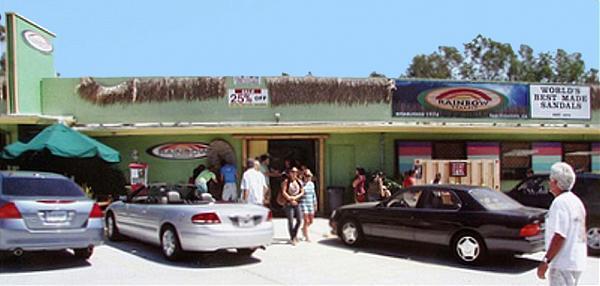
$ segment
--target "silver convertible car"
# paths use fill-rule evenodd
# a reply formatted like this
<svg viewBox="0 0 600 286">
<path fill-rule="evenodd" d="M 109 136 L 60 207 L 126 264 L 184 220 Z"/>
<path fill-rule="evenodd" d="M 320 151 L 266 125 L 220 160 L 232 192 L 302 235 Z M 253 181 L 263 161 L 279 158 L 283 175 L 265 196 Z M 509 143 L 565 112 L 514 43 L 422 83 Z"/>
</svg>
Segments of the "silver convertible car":
<svg viewBox="0 0 600 286">
<path fill-rule="evenodd" d="M 216 203 L 209 194 L 198 199 L 193 189 L 187 186 L 152 185 L 136 191 L 119 201 L 110 204 L 106 211 L 105 216 L 108 238 L 113 241 L 120 239 L 124 236 L 129 237 L 160 246 L 163 254 L 169 260 L 176 260 L 186 251 L 194 251 L 207 252 L 225 249 L 236 249 L 240 255 L 251 256 L 256 249 L 264 247 L 271 243 L 273 236 L 273 229 L 272 216 L 269 209 L 259 206 L 247 204 L 227 203 Z"/>
<path fill-rule="evenodd" d="M 99 206 L 92 200 L 86 197 L 83 191 L 76 184 L 66 177 L 51 173 L 16 171 L 5 171 L 0 173 L 0 254 L 12 253 L 16 256 L 21 256 L 24 251 L 55 250 L 72 249 L 76 257 L 86 259 L 92 255 L 94 247 L 103 243 L 103 214 Z"/>
</svg>

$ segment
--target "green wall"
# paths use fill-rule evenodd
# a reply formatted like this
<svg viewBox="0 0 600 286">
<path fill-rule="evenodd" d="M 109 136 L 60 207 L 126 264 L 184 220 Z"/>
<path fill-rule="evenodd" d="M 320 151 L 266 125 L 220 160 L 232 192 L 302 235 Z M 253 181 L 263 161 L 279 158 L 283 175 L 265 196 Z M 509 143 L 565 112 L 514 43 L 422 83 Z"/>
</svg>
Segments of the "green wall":
<svg viewBox="0 0 600 286">
<path fill-rule="evenodd" d="M 226 96 L 219 100 L 195 101 L 183 101 L 125 104 L 119 104 L 99 106 L 84 100 L 76 93 L 76 87 L 80 79 L 59 79 L 46 79 L 41 83 L 44 97 L 43 104 L 43 113 L 49 115 L 71 115 L 76 117 L 78 124 L 93 123 L 156 122 L 174 122 L 178 121 L 191 122 L 246 122 L 250 121 L 271 122 L 275 120 L 274 113 L 280 113 L 282 122 L 289 121 L 318 121 L 373 120 L 379 117 L 382 111 L 389 109 L 389 104 L 375 104 L 352 107 L 341 105 L 331 105 L 323 104 L 298 106 L 258 107 L 241 108 L 237 107 L 229 107 Z M 122 82 L 128 78 L 121 78 L 117 79 L 94 79 L 105 85 L 114 85 Z M 392 112 L 389 110 L 388 115 Z"/>
<path fill-rule="evenodd" d="M 241 166 L 239 160 L 241 152 L 241 140 L 232 138 L 230 135 L 190 135 L 188 136 L 134 136 L 112 137 L 97 137 L 94 138 L 119 151 L 121 155 L 122 161 L 118 166 L 126 175 L 129 181 L 128 164 L 132 162 L 130 154 L 134 149 L 138 150 L 140 157 L 140 161 L 149 164 L 148 177 L 148 182 L 187 183 L 188 178 L 192 175 L 192 171 L 197 165 L 202 164 L 208 165 L 206 159 L 189 160 L 168 160 L 155 157 L 148 154 L 146 150 L 151 147 L 160 144 L 178 142 L 201 142 L 207 144 L 216 139 L 222 139 L 230 143 L 238 156 L 238 171 Z"/>
<path fill-rule="evenodd" d="M 337 104 L 290 105 L 270 107 L 256 107 L 242 108 L 229 106 L 225 95 L 219 100 L 157 102 L 145 103 L 115 104 L 100 106 L 84 100 L 76 93 L 76 88 L 81 80 L 77 78 L 50 78 L 42 80 L 42 97 L 43 115 L 73 115 L 79 124 L 100 123 L 170 122 L 247 122 L 251 121 L 266 122 L 275 122 L 274 113 L 281 113 L 281 122 L 300 121 L 351 121 L 410 122 L 418 121 L 437 122 L 465 122 L 465 118 L 404 118 L 392 117 L 391 104 L 348 105 Z M 525 120 L 478 118 L 469 118 L 468 122 L 498 122 L 559 123 L 564 122 L 559 120 Z M 97 82 L 109 86 L 119 84 L 131 78 L 94 78 Z M 591 121 L 579 120 L 570 120 L 565 123 L 600 123 L 600 110 L 593 110 Z"/>
</svg>

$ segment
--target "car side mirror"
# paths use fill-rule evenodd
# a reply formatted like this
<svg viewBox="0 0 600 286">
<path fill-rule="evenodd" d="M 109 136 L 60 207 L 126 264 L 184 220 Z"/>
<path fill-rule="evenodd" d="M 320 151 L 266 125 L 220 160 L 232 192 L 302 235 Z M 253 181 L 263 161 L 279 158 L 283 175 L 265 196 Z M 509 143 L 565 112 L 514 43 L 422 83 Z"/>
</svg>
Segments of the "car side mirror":
<svg viewBox="0 0 600 286">
<path fill-rule="evenodd" d="M 122 195 L 118 197 L 118 200 L 125 202 L 127 201 L 127 197 L 126 195 Z"/>
</svg>

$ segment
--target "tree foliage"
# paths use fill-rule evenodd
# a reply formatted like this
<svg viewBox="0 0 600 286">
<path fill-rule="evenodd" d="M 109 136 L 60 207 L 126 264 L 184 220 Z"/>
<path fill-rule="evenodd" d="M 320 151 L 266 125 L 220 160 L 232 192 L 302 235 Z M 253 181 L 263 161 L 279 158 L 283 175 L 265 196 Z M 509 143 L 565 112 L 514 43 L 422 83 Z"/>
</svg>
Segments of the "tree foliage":
<svg viewBox="0 0 600 286">
<path fill-rule="evenodd" d="M 598 83 L 598 69 L 585 70 L 585 64 L 580 53 L 569 53 L 562 49 L 558 49 L 554 52 L 542 52 L 536 55 L 533 49 L 527 45 L 521 45 L 516 53 L 510 44 L 498 42 L 478 34 L 474 39 L 463 45 L 462 51 L 454 47 L 442 46 L 436 51 L 428 55 L 424 54 L 416 55 L 413 59 L 405 74 L 406 77 L 464 80 L 519 81 L 532 82 L 581 83 Z"/>
</svg>

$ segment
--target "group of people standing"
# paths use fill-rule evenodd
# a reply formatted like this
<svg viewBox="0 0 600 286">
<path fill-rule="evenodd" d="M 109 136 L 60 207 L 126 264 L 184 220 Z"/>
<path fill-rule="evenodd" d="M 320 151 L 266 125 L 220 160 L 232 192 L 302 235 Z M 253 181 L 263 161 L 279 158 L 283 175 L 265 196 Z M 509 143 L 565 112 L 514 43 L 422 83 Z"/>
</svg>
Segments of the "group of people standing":
<svg viewBox="0 0 600 286">
<path fill-rule="evenodd" d="M 354 190 L 356 202 L 365 202 L 368 200 L 369 202 L 378 201 L 391 196 L 391 191 L 384 185 L 385 176 L 383 172 L 376 172 L 371 181 L 367 184 L 367 179 L 366 172 L 363 168 L 357 167 L 355 171 L 355 178 L 353 179 L 352 186 Z"/>
<path fill-rule="evenodd" d="M 252 203 L 269 207 L 271 201 L 270 196 L 270 184 L 269 182 L 271 177 L 282 177 L 281 189 L 277 194 L 276 201 L 283 209 L 288 221 L 288 229 L 290 237 L 290 243 L 295 246 L 299 241 L 297 235 L 303 220 L 304 222 L 302 231 L 305 240 L 310 242 L 308 229 L 313 222 L 315 213 L 317 209 L 317 198 L 313 176 L 311 170 L 305 167 L 300 170 L 296 167 L 291 165 L 289 160 L 286 160 L 285 169 L 281 171 L 274 171 L 269 168 L 270 158 L 268 155 L 262 155 L 259 160 L 253 159 L 249 159 L 247 163 L 248 168 L 243 175 L 241 185 L 243 200 Z"/>
<path fill-rule="evenodd" d="M 281 171 L 274 171 L 269 167 L 270 157 L 265 154 L 256 159 L 248 159 L 245 170 L 240 181 L 240 193 L 238 193 L 237 184 L 238 178 L 236 166 L 232 164 L 224 164 L 220 169 L 220 180 L 223 184 L 222 201 L 238 201 L 267 207 L 271 205 L 270 177 L 278 177 L 282 178 L 281 189 L 277 194 L 277 202 L 282 208 L 288 220 L 288 228 L 290 236 L 290 243 L 295 245 L 299 242 L 298 233 L 301 224 L 304 241 L 310 242 L 308 229 L 314 220 L 315 213 L 318 207 L 317 197 L 312 171 L 304 166 L 299 169 L 291 164 L 291 160 L 286 160 L 285 169 Z M 194 171 L 190 182 L 195 185 L 199 196 L 203 193 L 207 193 L 209 182 L 218 183 L 217 175 L 205 166 L 200 164 Z"/>
</svg>

